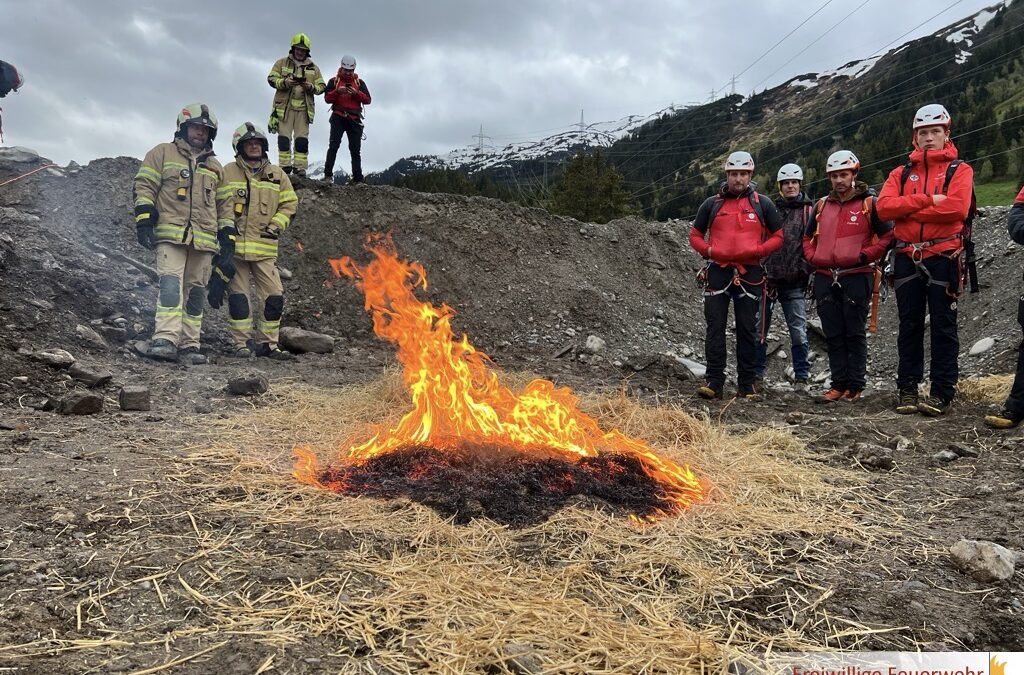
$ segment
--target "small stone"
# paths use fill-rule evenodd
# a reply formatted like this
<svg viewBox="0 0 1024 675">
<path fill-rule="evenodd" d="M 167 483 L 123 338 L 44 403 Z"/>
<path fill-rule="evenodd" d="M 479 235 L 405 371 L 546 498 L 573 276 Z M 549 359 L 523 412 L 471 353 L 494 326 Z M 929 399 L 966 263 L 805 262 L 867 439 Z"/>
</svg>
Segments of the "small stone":
<svg viewBox="0 0 1024 675">
<path fill-rule="evenodd" d="M 954 452 L 947 450 L 943 450 L 933 455 L 932 459 L 941 463 L 949 463 L 957 460 L 961 457 Z"/>
<path fill-rule="evenodd" d="M 68 368 L 75 363 L 75 357 L 65 350 L 61 349 L 51 349 L 47 350 L 42 350 L 31 353 L 31 358 L 35 360 L 57 369 L 63 369 Z"/>
<path fill-rule="evenodd" d="M 108 371 L 103 371 L 92 369 L 77 362 L 68 370 L 68 374 L 74 379 L 85 384 L 91 388 L 105 385 L 112 380 L 113 374 Z"/>
<path fill-rule="evenodd" d="M 99 327 L 99 331 L 105 338 L 117 343 L 122 343 L 126 341 L 128 337 L 128 332 L 126 328 L 119 326 L 104 325 Z"/>
<path fill-rule="evenodd" d="M 597 354 L 603 351 L 606 347 L 606 341 L 599 337 L 594 335 L 589 335 L 586 340 L 584 348 L 585 351 L 590 354 Z"/>
<path fill-rule="evenodd" d="M 979 457 L 979 452 L 977 449 L 965 444 L 957 443 L 953 443 L 948 445 L 948 450 L 954 453 L 959 457 L 975 458 Z"/>
<path fill-rule="evenodd" d="M 949 548 L 954 563 L 958 569 L 969 574 L 977 581 L 984 583 L 1008 580 L 1013 576 L 1016 556 L 1013 552 L 1004 547 L 989 541 L 962 539 Z"/>
<path fill-rule="evenodd" d="M 104 338 L 91 327 L 80 324 L 75 327 L 76 334 L 85 342 L 95 347 L 104 349 L 108 346 Z"/>
<path fill-rule="evenodd" d="M 570 327 L 565 329 L 564 334 L 570 337 L 574 337 L 577 335 L 577 331 Z"/>
<path fill-rule="evenodd" d="M 519 643 L 505 643 L 502 650 L 505 666 L 513 673 L 524 675 L 533 675 L 542 672 L 543 666 L 540 660 L 530 645 Z"/>
<path fill-rule="evenodd" d="M 285 327 L 280 329 L 279 339 L 281 347 L 295 353 L 331 353 L 334 349 L 334 338 L 324 334 L 293 327 Z"/>
<path fill-rule="evenodd" d="M 293 273 L 288 269 L 283 267 L 279 267 L 279 275 L 282 280 L 289 280 L 293 278 Z"/>
<path fill-rule="evenodd" d="M 986 352 L 992 348 L 995 344 L 995 340 L 990 337 L 986 337 L 979 340 L 973 344 L 969 351 L 969 356 L 977 356 Z"/>
<path fill-rule="evenodd" d="M 148 387 L 136 385 L 130 385 L 122 388 L 119 393 L 119 403 L 121 410 L 128 411 L 147 411 L 151 410 L 150 390 Z"/>
<path fill-rule="evenodd" d="M 89 392 L 82 390 L 71 391 L 61 402 L 59 410 L 60 414 L 69 415 L 86 415 L 102 412 L 103 408 L 103 398 L 95 393 Z"/>
<path fill-rule="evenodd" d="M 269 382 L 265 376 L 259 373 L 251 373 L 251 374 L 229 380 L 227 387 L 228 392 L 234 395 L 246 396 L 255 395 L 266 393 L 269 389 Z"/>
<path fill-rule="evenodd" d="M 208 414 L 213 412 L 213 405 L 206 401 L 199 401 L 194 406 L 194 411 L 199 414 Z"/>
<path fill-rule="evenodd" d="M 803 421 L 804 417 L 803 413 L 799 411 L 792 411 L 786 415 L 786 423 L 794 425 L 799 424 Z"/>
<path fill-rule="evenodd" d="M 12 378 L 11 377 L 11 381 L 16 384 L 27 385 L 30 379 L 26 376 L 17 376 Z"/>
<path fill-rule="evenodd" d="M 890 439 L 889 446 L 897 452 L 901 454 L 912 451 L 916 448 L 916 444 L 908 438 L 900 435 L 896 435 Z"/>
<path fill-rule="evenodd" d="M 863 466 L 885 470 L 890 470 L 894 468 L 895 464 L 888 448 L 869 443 L 862 443 L 858 442 L 851 447 L 853 457 Z"/>
</svg>

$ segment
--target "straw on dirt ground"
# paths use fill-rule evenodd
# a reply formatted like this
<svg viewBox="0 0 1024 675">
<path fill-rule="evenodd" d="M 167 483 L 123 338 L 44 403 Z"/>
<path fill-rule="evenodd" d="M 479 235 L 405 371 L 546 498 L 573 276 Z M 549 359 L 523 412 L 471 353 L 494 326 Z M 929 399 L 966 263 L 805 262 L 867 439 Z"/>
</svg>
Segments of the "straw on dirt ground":
<svg viewBox="0 0 1024 675">
<path fill-rule="evenodd" d="M 397 375 L 364 385 L 325 390 L 279 384 L 247 413 L 205 424 L 208 442 L 170 458 L 162 485 L 131 504 L 134 525 L 129 528 L 132 550 L 150 552 L 131 563 L 139 576 L 126 584 L 80 591 L 68 601 L 69 631 L 5 649 L 0 657 L 84 650 L 103 655 L 92 663 L 107 667 L 144 646 L 162 645 L 167 655 L 143 672 L 154 672 L 186 663 L 212 669 L 239 642 L 262 650 L 258 673 L 292 662 L 340 672 L 476 672 L 683 673 L 714 669 L 766 650 L 854 649 L 866 643 L 908 647 L 896 627 L 864 625 L 827 609 L 834 581 L 849 562 L 893 546 L 900 515 L 864 490 L 861 475 L 816 462 L 791 433 L 766 426 L 741 436 L 729 435 L 711 421 L 670 406 L 647 406 L 617 394 L 584 397 L 583 408 L 607 426 L 644 439 L 661 452 L 688 465 L 713 487 L 710 499 L 683 514 L 642 528 L 596 503 L 581 499 L 541 524 L 514 531 L 482 519 L 457 527 L 419 504 L 345 497 L 296 482 L 290 475 L 293 445 L 310 445 L 327 464 L 372 422 L 393 422 L 409 405 Z"/>
</svg>

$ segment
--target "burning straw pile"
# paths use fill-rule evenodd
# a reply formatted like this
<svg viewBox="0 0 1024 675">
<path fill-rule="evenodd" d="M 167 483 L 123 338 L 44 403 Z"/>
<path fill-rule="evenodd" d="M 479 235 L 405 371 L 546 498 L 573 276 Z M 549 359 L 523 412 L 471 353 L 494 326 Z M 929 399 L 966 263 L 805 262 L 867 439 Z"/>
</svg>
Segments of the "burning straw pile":
<svg viewBox="0 0 1024 675">
<path fill-rule="evenodd" d="M 269 648 L 338 654 L 331 667 L 371 660 L 386 672 L 645 672 L 684 673 L 721 665 L 764 650 L 909 646 L 909 639 L 882 627 L 866 626 L 829 610 L 832 581 L 849 565 L 889 544 L 881 522 L 896 523 L 900 517 L 867 497 L 854 476 L 809 461 L 801 444 L 787 432 L 765 428 L 737 438 L 677 408 L 645 407 L 621 396 L 584 398 L 583 407 L 600 422 L 643 437 L 668 458 L 691 463 L 716 485 L 706 501 L 650 525 L 640 525 L 591 500 L 579 501 L 537 525 L 512 530 L 481 517 L 459 526 L 415 502 L 346 497 L 295 482 L 282 470 L 290 459 L 279 440 L 287 437 L 327 456 L 367 422 L 391 421 L 410 401 L 397 376 L 329 392 L 287 388 L 256 413 L 225 421 L 210 434 L 223 444 L 193 454 L 179 480 L 202 491 L 208 512 L 230 518 L 241 531 L 262 532 L 263 546 L 239 546 L 236 569 L 279 569 L 288 581 L 220 583 L 204 578 L 195 590 L 210 623 L 204 631 L 255 636 Z"/>
</svg>

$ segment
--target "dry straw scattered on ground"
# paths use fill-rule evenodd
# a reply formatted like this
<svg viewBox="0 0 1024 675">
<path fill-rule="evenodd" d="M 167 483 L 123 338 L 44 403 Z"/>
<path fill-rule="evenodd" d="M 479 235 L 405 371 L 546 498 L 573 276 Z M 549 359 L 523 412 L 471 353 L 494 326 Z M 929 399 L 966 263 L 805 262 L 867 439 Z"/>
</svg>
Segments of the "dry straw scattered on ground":
<svg viewBox="0 0 1024 675">
<path fill-rule="evenodd" d="M 768 650 L 811 650 L 885 644 L 908 646 L 896 628 L 864 625 L 827 609 L 835 578 L 850 561 L 893 545 L 899 514 L 867 495 L 859 475 L 815 462 L 791 433 L 768 426 L 738 437 L 677 407 L 645 406 L 618 394 L 584 397 L 582 406 L 605 425 L 642 438 L 663 453 L 690 466 L 713 487 L 710 499 L 681 515 L 642 528 L 596 503 L 580 501 L 541 524 L 515 531 L 480 519 L 457 527 L 419 504 L 345 497 L 296 482 L 290 475 L 293 445 L 309 445 L 328 464 L 346 442 L 365 433 L 369 422 L 393 421 L 408 405 L 398 377 L 391 375 L 365 385 L 322 390 L 280 384 L 248 413 L 206 424 L 207 443 L 176 458 L 153 516 L 188 523 L 180 536 L 157 535 L 138 527 L 139 546 L 177 546 L 176 563 L 77 603 L 79 636 L 100 625 L 90 639 L 56 637 L 19 648 L 18 654 L 100 649 L 116 655 L 146 644 L 190 645 L 187 656 L 176 656 L 199 664 L 238 639 L 256 643 L 267 654 L 258 672 L 304 657 L 337 672 L 481 672 L 678 673 L 720 669 L 728 662 Z M 146 581 L 154 585 L 165 614 L 132 624 L 111 605 Z"/>
<path fill-rule="evenodd" d="M 960 380 L 958 384 L 958 394 L 969 401 L 984 403 L 1003 404 L 1009 394 L 1014 378 L 1014 374 L 994 374 L 981 377 Z"/>
</svg>

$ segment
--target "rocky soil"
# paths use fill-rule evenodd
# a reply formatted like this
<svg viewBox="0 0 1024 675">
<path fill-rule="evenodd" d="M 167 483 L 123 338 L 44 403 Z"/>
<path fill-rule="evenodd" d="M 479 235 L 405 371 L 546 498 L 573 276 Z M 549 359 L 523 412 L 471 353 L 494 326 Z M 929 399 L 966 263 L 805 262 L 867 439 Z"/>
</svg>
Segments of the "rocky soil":
<svg viewBox="0 0 1024 675">
<path fill-rule="evenodd" d="M 455 324 L 503 368 L 529 370 L 583 390 L 624 387 L 634 393 L 698 410 L 704 405 L 694 397 L 702 353 L 703 318 L 694 278 L 701 261 L 686 245 L 687 223 L 625 219 L 598 226 L 482 198 L 422 194 L 394 188 L 298 182 L 300 213 L 283 239 L 282 267 L 287 268 L 285 324 L 333 337 L 331 354 L 301 354 L 295 362 L 237 361 L 220 355 L 227 346 L 224 315 L 208 309 L 204 342 L 212 364 L 194 367 L 156 364 L 139 357 L 135 345 L 151 332 L 156 286 L 147 268 L 154 259 L 135 242 L 131 213 L 131 183 L 139 160 L 118 157 L 58 170 L 48 169 L 0 187 L 0 534 L 0 666 L 4 661 L 3 646 L 31 641 L 76 619 L 58 610 L 61 584 L 97 573 L 88 565 L 89 541 L 71 537 L 68 523 L 90 514 L 119 509 L 125 482 L 162 470 L 168 455 L 188 446 L 204 419 L 260 405 L 258 398 L 232 396 L 225 389 L 230 379 L 246 374 L 328 387 L 373 378 L 393 359 L 392 350 L 374 338 L 358 292 L 345 280 L 333 278 L 326 259 L 343 255 L 366 259 L 360 243 L 366 231 L 392 230 L 400 253 L 424 263 L 431 284 L 426 296 L 456 308 Z M 870 569 L 853 569 L 829 601 L 844 615 L 903 627 L 923 648 L 1024 650 L 1023 565 L 1007 580 L 982 583 L 955 565 L 947 549 L 962 538 L 988 540 L 1014 551 L 1024 550 L 1024 438 L 1019 431 L 995 434 L 980 424 L 986 405 L 958 401 L 948 417 L 934 421 L 891 413 L 895 355 L 895 298 L 881 305 L 878 333 L 871 338 L 870 390 L 863 403 L 821 407 L 787 384 L 788 342 L 778 323 L 770 336 L 772 393 L 763 403 L 725 402 L 706 408 L 710 417 L 738 430 L 767 425 L 783 425 L 804 440 L 825 463 L 871 472 L 875 490 L 905 508 L 906 525 L 923 531 L 940 548 L 882 555 Z M 1015 313 L 1024 257 L 1005 235 L 1005 209 L 989 208 L 975 225 L 983 292 L 961 299 L 961 372 L 966 376 L 1012 371 L 1021 335 Z M 0 183 L 41 165 L 44 160 L 0 149 Z M 16 662 L 20 672 L 77 671 L 73 657 L 39 665 Z M 818 358 L 812 371 L 820 382 L 828 375 L 824 358 Z M 973 345 L 989 337 L 992 343 L 976 355 L 968 355 Z M 126 386 L 131 408 L 122 411 L 118 400 Z M 812 335 L 812 350 L 825 354 L 820 336 Z"/>
</svg>

